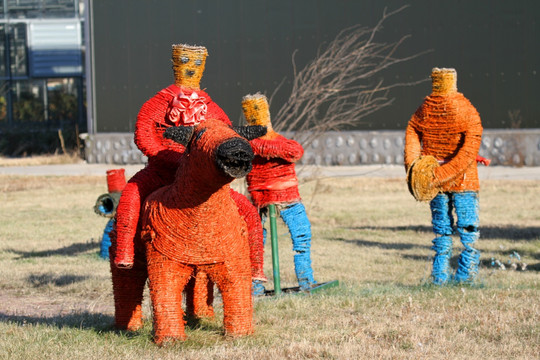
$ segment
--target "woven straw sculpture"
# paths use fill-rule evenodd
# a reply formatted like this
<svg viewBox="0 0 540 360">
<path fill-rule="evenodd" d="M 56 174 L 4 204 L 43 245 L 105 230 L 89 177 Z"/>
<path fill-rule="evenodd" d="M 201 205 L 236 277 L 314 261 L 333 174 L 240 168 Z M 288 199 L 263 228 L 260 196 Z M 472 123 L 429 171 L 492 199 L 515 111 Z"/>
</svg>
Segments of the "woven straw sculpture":
<svg viewBox="0 0 540 360">
<path fill-rule="evenodd" d="M 247 175 L 248 190 L 255 206 L 261 210 L 262 220 L 265 220 L 265 208 L 271 204 L 277 205 L 281 216 L 289 230 L 293 244 L 295 271 L 301 290 L 309 290 L 315 283 L 311 261 L 311 226 L 304 207 L 301 201 L 295 169 L 295 164 L 303 155 L 304 150 L 300 144 L 292 139 L 288 139 L 274 131 L 271 122 L 268 101 L 264 95 L 259 93 L 243 97 L 242 106 L 244 115 L 248 124 L 266 126 L 267 134 L 250 142 L 255 154 L 252 171 Z"/>
<path fill-rule="evenodd" d="M 115 305 L 115 326 L 120 329 L 136 330 L 142 326 L 141 314 L 141 304 L 144 286 L 147 277 L 144 261 L 137 262 L 136 259 L 144 259 L 145 249 L 136 246 L 140 237 L 139 216 L 142 203 L 150 193 L 173 182 L 181 158 L 185 149 L 184 145 L 163 137 L 164 132 L 169 128 L 175 126 L 192 126 L 203 122 L 207 119 L 216 119 L 227 125 L 232 125 L 224 111 L 215 103 L 205 91 L 200 90 L 199 85 L 205 66 L 207 51 L 204 47 L 184 45 L 172 45 L 172 59 L 175 83 L 165 88 L 143 104 L 137 118 L 134 142 L 148 159 L 147 166 L 130 179 L 123 191 L 118 205 L 116 217 L 116 226 L 111 233 L 110 259 Z M 249 231 L 253 278 L 264 280 L 262 253 L 263 240 L 262 227 L 257 211 L 247 198 L 231 189 L 230 194 L 247 224 Z M 208 283 L 207 276 L 200 270 L 188 285 L 186 297 L 188 314 L 198 317 L 212 316 L 213 283 Z"/>
<path fill-rule="evenodd" d="M 94 211 L 99 215 L 106 217 L 110 219 L 106 225 L 102 238 L 100 249 L 100 257 L 109 260 L 109 249 L 111 245 L 111 233 L 115 226 L 115 217 L 119 199 L 122 191 L 126 184 L 125 173 L 125 169 L 113 169 L 106 172 L 107 176 L 108 193 L 103 194 L 99 196 L 94 207 Z"/>
<path fill-rule="evenodd" d="M 174 179 L 177 163 L 184 151 L 184 146 L 161 136 L 167 127 L 182 125 L 194 125 L 203 121 L 207 118 L 218 119 L 229 125 L 232 123 L 221 108 L 212 100 L 208 94 L 199 88 L 199 83 L 204 71 L 207 53 L 206 49 L 198 46 L 180 45 L 172 45 L 172 59 L 175 83 L 160 91 L 143 105 L 140 110 L 137 119 L 134 140 L 137 146 L 148 159 L 148 165 L 132 177 L 124 190 L 118 207 L 117 226 L 117 247 L 116 256 L 113 260 L 115 265 L 120 268 L 130 268 L 133 264 L 134 250 L 133 246 L 136 233 L 141 204 L 145 197 L 153 191 L 162 186 L 170 184 Z"/>
<path fill-rule="evenodd" d="M 415 112 L 408 124 L 405 137 L 405 163 L 409 188 L 414 197 L 420 201 L 429 201 L 432 217 L 433 230 L 436 236 L 432 248 L 436 252 L 433 259 L 432 278 L 434 284 L 442 285 L 452 281 L 459 282 L 472 282 L 478 272 L 480 253 L 474 246 L 479 237 L 478 195 L 479 187 L 477 161 L 488 165 L 490 161 L 477 155 L 481 142 L 482 128 L 479 114 L 469 101 L 457 89 L 457 74 L 454 69 L 434 68 L 432 72 L 432 92 Z M 457 271 L 452 275 L 450 260 L 452 256 L 452 235 L 457 231 L 464 248 L 458 259 Z M 455 211 L 457 221 L 453 220 Z"/>
<path fill-rule="evenodd" d="M 440 166 L 437 160 L 432 156 L 421 156 L 412 163 L 408 170 L 407 177 L 407 181 L 410 193 L 412 194 L 417 201 L 428 202 L 432 200 L 439 192 L 439 188 L 434 185 L 434 171 L 436 167 Z"/>
<path fill-rule="evenodd" d="M 416 159 L 422 155 L 430 155 L 437 159 L 442 166 L 433 168 L 433 187 L 439 187 L 441 191 L 462 191 L 467 190 L 478 191 L 479 185 L 476 159 L 481 143 L 482 128 L 479 113 L 465 96 L 457 91 L 457 75 L 454 69 L 444 69 L 435 68 L 432 72 L 432 94 L 427 97 L 411 118 L 407 127 L 405 137 L 405 164 L 407 171 Z"/>
<path fill-rule="evenodd" d="M 217 285 L 223 298 L 225 333 L 235 336 L 250 334 L 253 330 L 250 262 L 247 226 L 230 195 L 229 184 L 235 178 L 245 176 L 251 169 L 252 151 L 248 141 L 236 134 L 231 128 L 216 120 L 208 120 L 198 126 L 189 145 L 188 152 L 181 160 L 175 181 L 170 185 L 155 191 L 146 199 L 141 216 L 142 238 L 146 252 L 150 292 L 153 306 L 155 339 L 156 343 L 185 338 L 182 304 L 182 292 L 194 271 L 202 271 Z M 164 136 L 186 143 L 177 132 L 167 131 Z M 184 132 L 187 127 L 178 127 Z"/>
</svg>

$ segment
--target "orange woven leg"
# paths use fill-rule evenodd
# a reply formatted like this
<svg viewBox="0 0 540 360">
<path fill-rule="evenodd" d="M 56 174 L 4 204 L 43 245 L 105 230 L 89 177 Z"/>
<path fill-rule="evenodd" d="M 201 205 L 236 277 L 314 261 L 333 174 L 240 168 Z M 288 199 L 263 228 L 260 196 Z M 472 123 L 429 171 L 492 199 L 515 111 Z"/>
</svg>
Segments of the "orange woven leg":
<svg viewBox="0 0 540 360">
<path fill-rule="evenodd" d="M 116 267 L 114 263 L 115 243 L 114 239 L 111 248 L 110 262 L 112 279 L 115 308 L 115 326 L 119 329 L 134 331 L 142 327 L 142 308 L 143 292 L 147 277 L 146 267 L 143 260 L 136 261 L 132 269 L 120 269 Z"/>
<path fill-rule="evenodd" d="M 226 334 L 232 336 L 241 336 L 253 333 L 253 305 L 251 293 L 251 279 L 249 258 L 248 261 L 233 265 L 232 261 L 219 264 L 204 266 L 205 270 L 218 287 L 222 295 L 223 300 L 224 318 L 224 325 Z"/>
<path fill-rule="evenodd" d="M 182 304 L 182 293 L 192 274 L 194 268 L 169 259 L 157 252 L 150 243 L 147 246 L 148 272 L 149 285 L 154 317 L 154 342 L 159 345 L 177 340 L 184 340 L 186 337 L 184 329 L 184 324 Z"/>
<path fill-rule="evenodd" d="M 214 298 L 214 284 L 208 277 L 206 273 L 197 270 L 195 276 L 191 277 L 185 289 L 186 303 L 186 312 L 188 316 L 192 316 L 199 319 L 202 318 L 213 318 L 214 316 L 213 302 Z"/>
</svg>

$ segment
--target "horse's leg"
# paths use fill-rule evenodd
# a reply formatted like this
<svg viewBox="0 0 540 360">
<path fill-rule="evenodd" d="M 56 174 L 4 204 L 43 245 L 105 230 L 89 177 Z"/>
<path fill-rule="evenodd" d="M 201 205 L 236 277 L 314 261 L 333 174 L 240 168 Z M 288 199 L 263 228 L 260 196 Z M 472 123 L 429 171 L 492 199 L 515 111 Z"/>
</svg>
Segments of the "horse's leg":
<svg viewBox="0 0 540 360">
<path fill-rule="evenodd" d="M 116 249 L 116 243 L 113 237 L 110 252 L 110 263 L 112 279 L 115 308 L 115 327 L 119 329 L 134 331 L 142 327 L 142 304 L 144 288 L 147 277 L 147 274 L 144 253 L 140 252 L 136 250 L 133 268 L 129 269 L 120 269 L 115 266 L 114 260 Z M 115 236 L 114 232 L 111 237 Z"/>
<path fill-rule="evenodd" d="M 186 337 L 184 329 L 184 323 L 182 305 L 182 293 L 193 271 L 192 267 L 177 262 L 169 259 L 156 251 L 150 243 L 147 246 L 148 275 L 150 293 L 154 316 L 154 341 L 159 345 L 177 340 L 184 340 Z"/>
<path fill-rule="evenodd" d="M 213 304 L 214 294 L 213 290 L 214 284 L 208 277 L 207 274 L 201 271 L 196 271 L 195 276 L 191 278 L 185 288 L 186 304 L 186 312 L 188 316 L 192 316 L 196 318 L 210 318 L 214 317 L 214 313 Z"/>
<path fill-rule="evenodd" d="M 218 287 L 222 295 L 223 301 L 225 331 L 227 335 L 236 336 L 247 335 L 253 333 L 253 305 L 251 291 L 251 281 L 250 262 L 248 257 L 244 260 L 236 259 L 217 264 L 205 266 L 205 270 Z"/>
</svg>

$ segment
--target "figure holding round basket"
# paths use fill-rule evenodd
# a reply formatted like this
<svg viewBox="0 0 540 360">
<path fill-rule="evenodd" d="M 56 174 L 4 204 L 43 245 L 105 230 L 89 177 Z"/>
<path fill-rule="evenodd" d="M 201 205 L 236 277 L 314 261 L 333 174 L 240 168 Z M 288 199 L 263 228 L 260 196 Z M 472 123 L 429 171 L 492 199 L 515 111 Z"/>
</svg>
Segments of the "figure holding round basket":
<svg viewBox="0 0 540 360">
<path fill-rule="evenodd" d="M 419 201 L 429 202 L 432 216 L 433 230 L 436 236 L 432 248 L 435 252 L 432 271 L 433 284 L 441 285 L 454 281 L 460 283 L 472 283 L 478 272 L 480 253 L 474 246 L 479 237 L 479 183 L 477 167 L 477 161 L 487 165 L 490 161 L 477 156 L 481 143 L 482 130 L 481 120 L 477 111 L 467 98 L 457 90 L 457 74 L 454 68 L 434 68 L 431 73 L 432 85 L 432 92 L 412 116 L 406 129 L 404 162 L 407 172 L 407 180 L 411 194 Z M 464 248 L 459 257 L 457 269 L 453 276 L 450 264 L 452 253 L 452 236 L 456 229 Z M 454 223 L 454 211 L 458 222 Z"/>
</svg>

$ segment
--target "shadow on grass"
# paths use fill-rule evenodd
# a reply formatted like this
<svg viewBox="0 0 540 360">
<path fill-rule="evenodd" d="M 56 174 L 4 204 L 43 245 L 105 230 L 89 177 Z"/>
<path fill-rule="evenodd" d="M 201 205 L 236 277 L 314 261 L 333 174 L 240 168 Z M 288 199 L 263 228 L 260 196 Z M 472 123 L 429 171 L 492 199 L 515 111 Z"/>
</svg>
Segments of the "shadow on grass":
<svg viewBox="0 0 540 360">
<path fill-rule="evenodd" d="M 481 239 L 503 239 L 524 241 L 531 240 L 536 240 L 540 239 L 540 227 L 524 227 L 508 225 L 504 226 L 484 226 L 480 225 L 480 233 Z M 404 231 L 410 231 L 433 234 L 432 226 L 419 225 L 417 226 L 371 226 L 349 227 L 348 230 L 376 230 L 397 232 Z"/>
<path fill-rule="evenodd" d="M 98 252 L 100 245 L 98 242 L 83 242 L 77 243 L 64 247 L 52 250 L 34 251 L 23 251 L 11 249 L 7 249 L 6 251 L 14 254 L 19 255 L 19 259 L 46 257 L 59 255 L 62 256 L 72 256 L 87 252 L 92 250 Z"/>
<path fill-rule="evenodd" d="M 7 323 L 13 323 L 19 326 L 38 325 L 42 325 L 54 327 L 60 329 L 65 328 L 69 328 L 92 331 L 96 333 L 115 333 L 120 335 L 129 339 L 139 337 L 143 337 L 148 336 L 150 340 L 153 335 L 153 331 L 146 326 L 136 331 L 119 330 L 114 327 L 114 317 L 110 315 L 88 312 L 76 312 L 62 315 L 44 316 L 12 315 L 0 311 L 0 322 Z M 186 330 L 197 332 L 202 332 L 222 336 L 224 335 L 224 330 L 222 325 L 212 321 L 211 319 L 203 319 L 199 320 L 191 319 L 187 319 Z"/>
<path fill-rule="evenodd" d="M 47 274 L 35 274 L 29 275 L 25 280 L 34 287 L 38 288 L 41 287 L 51 285 L 59 286 L 60 287 L 65 286 L 79 282 L 81 282 L 89 278 L 88 276 L 66 275 L 58 276 L 54 274 L 49 273 Z"/>
<path fill-rule="evenodd" d="M 340 241 L 353 244 L 358 246 L 367 247 L 374 247 L 383 249 L 396 250 L 405 250 L 415 248 L 431 248 L 427 245 L 420 245 L 416 244 L 399 242 L 391 243 L 387 243 L 374 241 L 370 241 L 361 239 L 353 239 L 335 238 L 332 240 Z"/>
<path fill-rule="evenodd" d="M 356 245 L 360 247 L 372 247 L 381 249 L 392 250 L 426 249 L 431 249 L 431 242 L 425 245 L 399 242 L 389 243 L 374 241 L 370 241 L 362 239 L 346 239 L 339 237 L 333 239 L 333 240 Z M 482 257 L 480 265 L 486 268 L 493 268 L 492 260 L 491 257 L 498 259 L 504 263 L 511 259 L 511 255 L 517 252 L 523 257 L 536 259 L 540 259 L 540 248 L 536 251 L 526 251 L 522 249 L 510 248 L 494 252 L 490 252 L 491 255 Z M 454 256 L 450 259 L 451 266 L 456 267 L 458 263 L 459 255 L 462 249 L 462 246 L 459 241 L 459 237 L 456 237 L 454 243 Z M 424 255 L 402 254 L 400 256 L 406 259 L 422 262 L 428 261 L 433 262 L 433 254 L 428 256 Z M 526 269 L 533 271 L 540 271 L 540 263 L 536 264 L 529 264 Z"/>
<path fill-rule="evenodd" d="M 5 323 L 9 322 L 14 323 L 20 326 L 33 325 L 46 325 L 61 328 L 67 327 L 88 330 L 92 330 L 98 332 L 114 332 L 118 331 L 114 327 L 114 318 L 111 316 L 98 313 L 84 312 L 67 314 L 63 315 L 43 316 L 13 315 L 0 312 L 0 321 Z"/>
</svg>

